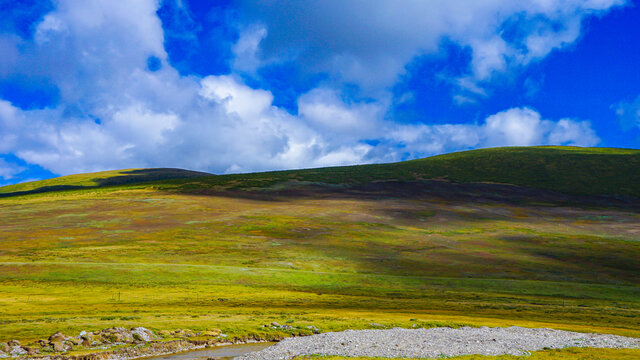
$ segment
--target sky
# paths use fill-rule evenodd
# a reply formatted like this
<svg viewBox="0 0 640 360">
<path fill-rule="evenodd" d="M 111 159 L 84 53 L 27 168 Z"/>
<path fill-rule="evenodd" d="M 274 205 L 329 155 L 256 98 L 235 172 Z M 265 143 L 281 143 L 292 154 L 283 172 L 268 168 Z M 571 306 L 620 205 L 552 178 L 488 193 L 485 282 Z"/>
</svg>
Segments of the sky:
<svg viewBox="0 0 640 360">
<path fill-rule="evenodd" d="M 233 0 L 209 1 L 169 0 L 0 0 L 0 186 L 70 174 L 127 168 L 172 167 L 204 171 L 218 174 L 398 161 L 457 151 L 498 146 L 559 145 L 640 148 L 640 1 L 627 0 L 325 0 L 321 1 Z"/>
</svg>

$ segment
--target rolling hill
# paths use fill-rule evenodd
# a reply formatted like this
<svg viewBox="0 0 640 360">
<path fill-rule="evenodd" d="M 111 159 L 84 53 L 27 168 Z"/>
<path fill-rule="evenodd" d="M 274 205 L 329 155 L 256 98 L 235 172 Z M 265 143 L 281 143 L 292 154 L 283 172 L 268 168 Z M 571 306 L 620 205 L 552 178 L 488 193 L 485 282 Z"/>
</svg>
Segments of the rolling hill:
<svg viewBox="0 0 640 360">
<path fill-rule="evenodd" d="M 562 329 L 640 335 L 640 150 L 549 147 L 526 147 L 475 150 L 397 163 L 226 175 L 212 175 L 173 169 L 145 169 L 77 175 L 0 188 L 0 341 L 12 338 L 34 340 L 57 331 L 74 332 L 117 326 L 143 326 L 156 330 L 218 328 L 232 337 L 275 338 L 308 332 L 311 325 L 324 331 L 382 326 L 501 325 L 544 326 Z M 273 321 L 291 325 L 291 329 L 263 327 Z"/>
<path fill-rule="evenodd" d="M 238 189 L 265 188 L 284 182 L 290 181 L 347 186 L 359 185 L 372 182 L 389 181 L 403 182 L 436 179 L 459 183 L 494 183 L 521 186 L 579 195 L 603 195 L 640 197 L 640 150 L 627 149 L 564 147 L 512 147 L 508 148 L 494 148 L 466 151 L 395 163 L 348 166 L 242 174 L 235 174 L 218 176 L 200 172 L 176 169 L 135 169 L 74 175 L 10 186 L 0 187 L 0 194 L 13 195 L 22 195 L 35 192 L 46 192 L 87 188 L 108 187 L 146 183 L 160 189 L 196 190 L 211 189 Z"/>
</svg>

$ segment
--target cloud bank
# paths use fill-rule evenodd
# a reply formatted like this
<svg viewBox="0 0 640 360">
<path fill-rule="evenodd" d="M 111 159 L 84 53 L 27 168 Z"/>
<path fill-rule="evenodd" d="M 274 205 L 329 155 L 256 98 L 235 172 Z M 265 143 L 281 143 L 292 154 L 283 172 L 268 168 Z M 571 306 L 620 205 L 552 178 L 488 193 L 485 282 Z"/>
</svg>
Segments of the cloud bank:
<svg viewBox="0 0 640 360">
<path fill-rule="evenodd" d="M 435 51 L 444 36 L 472 49 L 473 55 L 469 71 L 460 84 L 489 81 L 494 75 L 524 65 L 578 39 L 582 18 L 604 11 L 620 1 L 493 1 L 479 2 L 443 1 L 430 2 L 410 1 L 403 8 L 388 0 L 372 3 L 360 1 L 280 2 L 280 12 L 289 14 L 287 20 L 277 13 L 274 2 L 241 2 L 240 9 L 251 19 L 263 13 L 263 21 L 248 26 L 232 48 L 234 73 L 201 77 L 181 75 L 168 61 L 162 24 L 156 13 L 159 1 L 145 0 L 124 3 L 102 0 L 62 0 L 36 25 L 32 39 L 8 33 L 0 34 L 0 47 L 5 55 L 0 61 L 0 75 L 47 78 L 59 91 L 59 103 L 46 108 L 27 109 L 0 98 L 0 154 L 12 154 L 31 164 L 37 164 L 59 175 L 119 168 L 172 166 L 222 173 L 391 161 L 419 157 L 455 150 L 489 146 L 559 144 L 590 146 L 600 141 L 587 121 L 572 119 L 546 120 L 535 110 L 527 107 L 506 109 L 473 124 L 402 124 L 394 122 L 389 100 L 385 96 L 356 100 L 347 97 L 338 83 L 355 82 L 358 86 L 374 88 L 391 85 L 411 58 L 423 52 Z M 297 113 L 275 105 L 272 91 L 251 87 L 241 75 L 283 58 L 294 59 L 313 71 L 330 73 L 337 82 L 323 83 L 297 97 Z M 513 17 L 522 17 L 527 25 L 525 33 L 505 39 L 506 26 Z M 20 169 L 1 161 L 0 179 L 11 179 Z"/>
</svg>

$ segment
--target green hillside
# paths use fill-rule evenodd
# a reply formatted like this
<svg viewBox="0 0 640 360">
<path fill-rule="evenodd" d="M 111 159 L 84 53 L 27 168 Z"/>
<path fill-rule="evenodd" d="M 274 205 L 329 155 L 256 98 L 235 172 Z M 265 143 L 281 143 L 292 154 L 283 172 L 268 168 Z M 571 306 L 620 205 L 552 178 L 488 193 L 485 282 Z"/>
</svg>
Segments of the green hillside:
<svg viewBox="0 0 640 360">
<path fill-rule="evenodd" d="M 70 175 L 44 180 L 24 183 L 0 187 L 0 194 L 22 195 L 27 194 L 79 189 L 122 185 L 146 182 L 159 181 L 170 179 L 178 179 L 198 177 L 212 175 L 207 173 L 187 170 L 166 168 L 156 168 L 152 169 L 129 169 Z"/>
<path fill-rule="evenodd" d="M 488 182 L 523 186 L 581 195 L 615 195 L 640 197 L 640 150 L 564 147 L 512 147 L 485 149 L 466 151 L 395 163 L 337 167 L 245 174 L 229 175 L 200 179 L 194 183 L 187 181 L 176 181 L 185 189 L 212 186 L 230 187 L 234 188 L 265 187 L 288 180 L 332 184 L 359 184 L 376 181 L 410 181 L 430 179 L 440 179 L 463 183 Z"/>
<path fill-rule="evenodd" d="M 272 338 L 311 333 L 310 325 L 323 331 L 400 326 L 536 326 L 640 336 L 640 227 L 638 150 L 537 147 L 475 150 L 398 163 L 215 176 L 172 169 L 142 169 L 71 176 L 2 188 L 0 199 L 0 342 L 15 338 L 28 342 L 60 331 L 70 334 L 116 326 L 144 326 L 154 330 L 219 329 L 230 337 Z M 264 326 L 276 321 L 292 328 Z M 595 197 L 585 195 L 620 195 L 625 198 Z"/>
<path fill-rule="evenodd" d="M 204 173 L 175 169 L 149 169 L 127 170 L 75 175 L 0 188 L 0 194 L 22 194 L 26 192 L 44 192 L 91 187 L 126 185 L 153 181 L 153 185 L 159 189 L 185 190 L 266 188 L 282 182 L 291 181 L 340 185 L 352 185 L 380 181 L 412 181 L 432 179 L 446 180 L 459 183 L 496 183 L 523 186 L 579 195 L 610 195 L 640 197 L 640 150 L 602 148 L 556 147 L 509 147 L 466 151 L 395 163 L 335 167 L 214 176 Z"/>
</svg>

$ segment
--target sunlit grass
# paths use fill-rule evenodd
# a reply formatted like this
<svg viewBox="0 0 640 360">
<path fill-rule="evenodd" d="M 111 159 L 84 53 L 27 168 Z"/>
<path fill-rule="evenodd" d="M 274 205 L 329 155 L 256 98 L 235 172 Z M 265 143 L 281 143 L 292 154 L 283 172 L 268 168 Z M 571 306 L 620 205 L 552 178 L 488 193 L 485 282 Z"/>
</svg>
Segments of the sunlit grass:
<svg viewBox="0 0 640 360">
<path fill-rule="evenodd" d="M 212 177 L 95 187 L 96 174 L 59 181 L 46 186 L 75 185 L 91 188 L 46 192 L 0 199 L 0 341 L 11 339 L 35 340 L 60 330 L 71 333 L 117 326 L 145 326 L 155 330 L 185 328 L 200 329 L 218 328 L 232 337 L 276 338 L 310 332 L 310 324 L 326 331 L 377 327 L 374 323 L 388 327 L 475 326 L 525 326 L 640 336 L 640 241 L 640 216 L 634 208 L 572 205 L 566 202 L 539 204 L 528 202 L 465 201 L 427 192 L 405 197 L 371 194 L 360 196 L 337 191 L 320 196 L 303 182 L 333 183 L 331 188 L 378 179 L 414 180 L 423 176 L 437 177 L 447 168 L 453 181 L 494 181 L 493 176 L 504 176 L 505 182 L 528 184 L 525 177 L 509 178 L 508 168 L 488 167 L 481 171 L 463 161 L 467 156 L 502 157 L 506 165 L 517 156 L 543 156 L 538 163 L 560 167 L 558 181 L 542 186 L 560 191 L 569 177 L 611 161 L 610 155 L 625 157 L 618 166 L 629 175 L 621 180 L 633 185 L 637 172 L 624 170 L 637 162 L 637 150 L 517 148 L 456 154 L 412 162 L 400 169 L 398 164 Z M 606 176 L 592 187 L 576 184 L 577 192 L 626 189 Z M 580 166 L 565 171 L 564 153 L 597 156 Z M 261 326 L 274 321 L 297 326 L 289 332 Z M 290 196 L 276 192 L 294 186 L 298 192 Z"/>
</svg>

